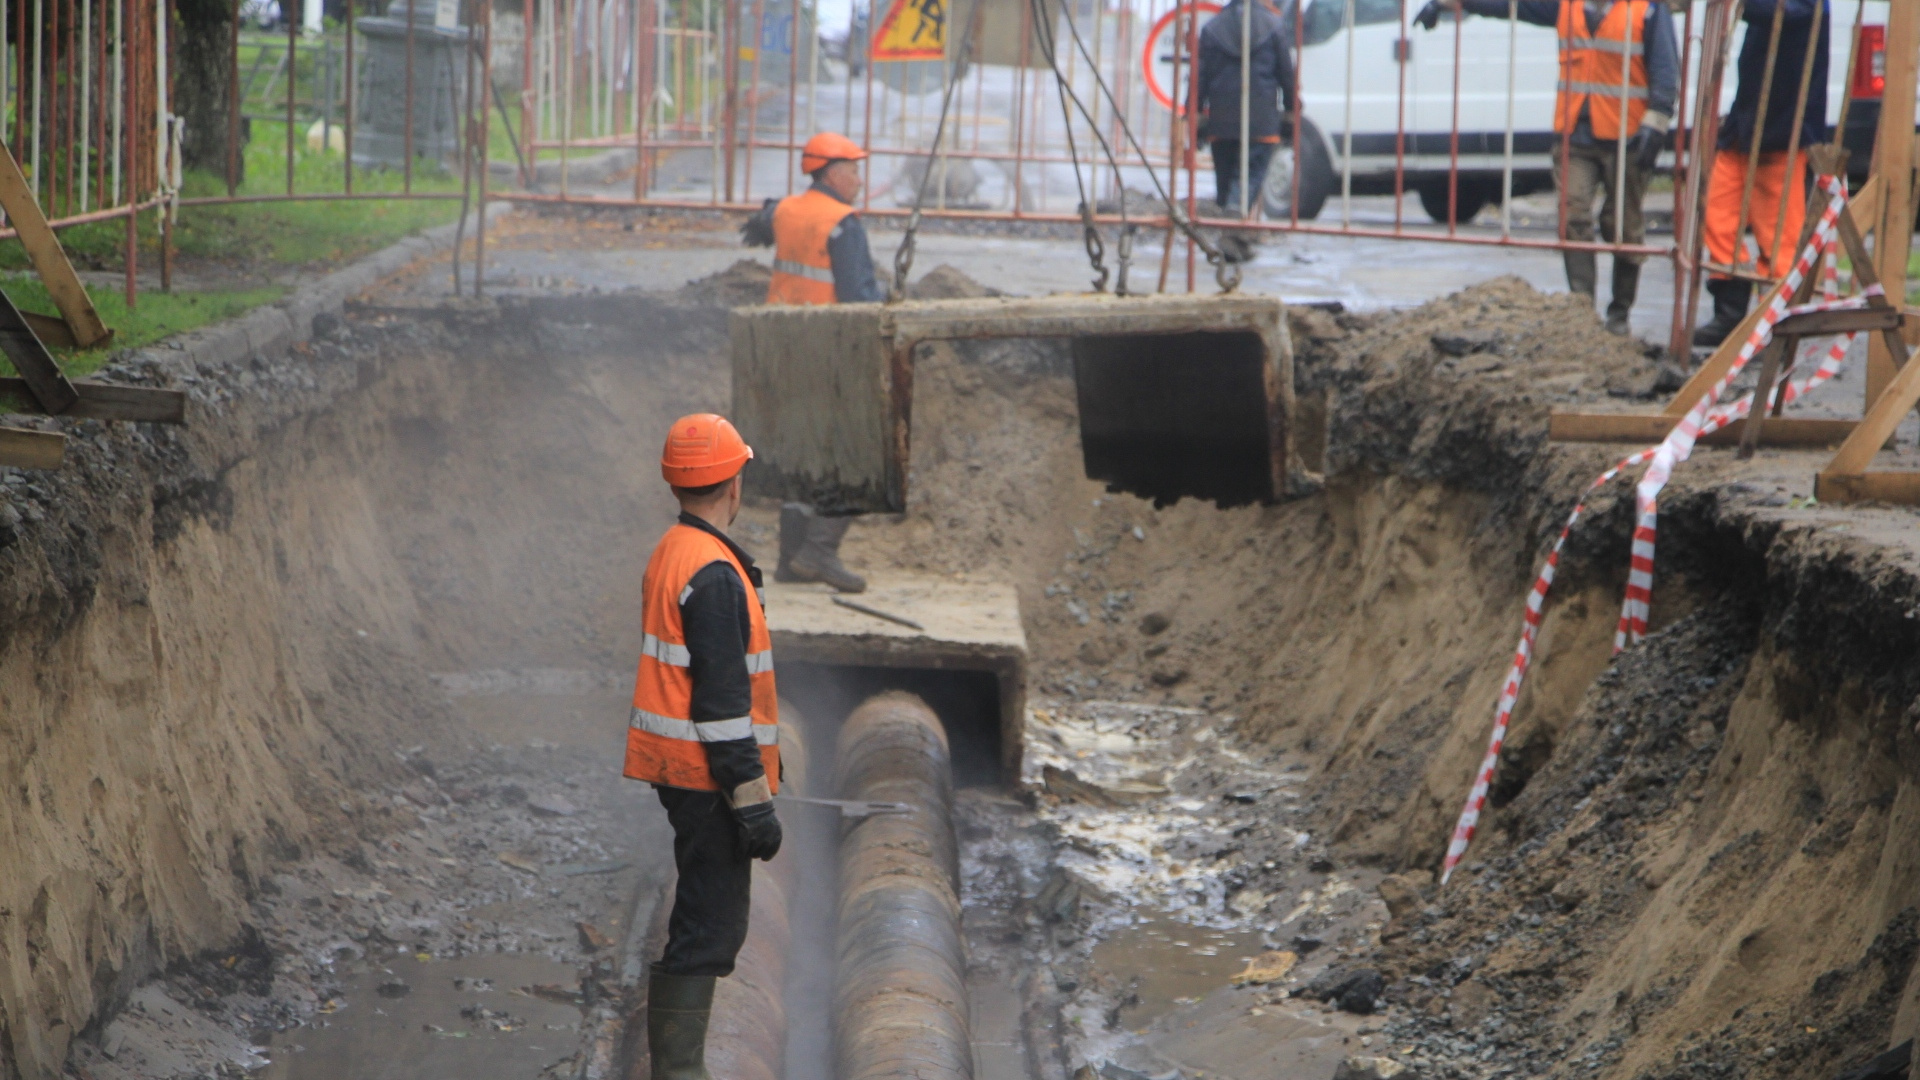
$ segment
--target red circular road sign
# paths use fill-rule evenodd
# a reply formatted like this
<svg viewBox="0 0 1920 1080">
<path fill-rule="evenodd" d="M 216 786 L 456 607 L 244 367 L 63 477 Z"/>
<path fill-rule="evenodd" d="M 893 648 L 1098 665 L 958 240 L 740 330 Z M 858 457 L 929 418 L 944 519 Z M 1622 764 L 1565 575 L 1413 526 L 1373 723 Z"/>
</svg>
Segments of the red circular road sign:
<svg viewBox="0 0 1920 1080">
<path fill-rule="evenodd" d="M 1182 17 L 1198 19 L 1215 14 L 1222 10 L 1222 5 L 1211 0 L 1198 0 L 1175 7 L 1157 20 L 1147 36 L 1141 58 L 1144 80 L 1151 94 L 1164 107 L 1175 109 L 1174 100 L 1168 84 L 1172 81 L 1174 39 L 1169 34 L 1176 21 Z M 1192 57 L 1182 57 L 1183 77 L 1190 78 Z M 1184 116 L 1186 109 L 1182 107 L 1175 111 Z M 1183 28 L 1190 24 L 1181 22 Z"/>
</svg>

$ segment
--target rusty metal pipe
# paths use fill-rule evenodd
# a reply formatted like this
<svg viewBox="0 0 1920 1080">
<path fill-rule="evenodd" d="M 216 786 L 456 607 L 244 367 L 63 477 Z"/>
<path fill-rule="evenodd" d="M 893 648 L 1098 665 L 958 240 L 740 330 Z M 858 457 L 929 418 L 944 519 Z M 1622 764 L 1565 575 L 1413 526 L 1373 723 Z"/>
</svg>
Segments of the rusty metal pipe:
<svg viewBox="0 0 1920 1080">
<path fill-rule="evenodd" d="M 915 808 L 911 813 L 861 819 L 846 830 L 841 841 L 836 1048 L 838 1080 L 971 1080 L 973 1075 L 958 886 L 957 844 L 953 829 L 949 747 L 939 721 L 919 697 L 891 691 L 868 700 L 846 721 L 838 741 L 838 790 L 844 798 L 906 802 Z"/>
</svg>

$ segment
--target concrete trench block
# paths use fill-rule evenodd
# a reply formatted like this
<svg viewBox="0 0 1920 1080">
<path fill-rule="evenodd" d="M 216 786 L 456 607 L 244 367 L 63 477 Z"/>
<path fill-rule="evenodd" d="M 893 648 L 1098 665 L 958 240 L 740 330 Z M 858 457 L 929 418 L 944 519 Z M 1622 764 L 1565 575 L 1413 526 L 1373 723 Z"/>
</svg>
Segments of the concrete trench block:
<svg viewBox="0 0 1920 1080">
<path fill-rule="evenodd" d="M 924 342 L 1000 338 L 1065 338 L 1071 342 L 1086 476 L 1163 504 L 1186 496 L 1213 500 L 1224 506 L 1276 501 L 1318 490 L 1318 478 L 1301 467 L 1293 448 L 1293 357 L 1282 301 L 1258 295 L 1118 297 L 1086 294 L 1028 298 L 985 298 L 819 306 L 762 306 L 737 309 L 729 315 L 734 419 L 757 452 L 746 476 L 754 494 L 807 502 L 826 513 L 899 512 L 906 507 L 915 348 Z"/>
</svg>

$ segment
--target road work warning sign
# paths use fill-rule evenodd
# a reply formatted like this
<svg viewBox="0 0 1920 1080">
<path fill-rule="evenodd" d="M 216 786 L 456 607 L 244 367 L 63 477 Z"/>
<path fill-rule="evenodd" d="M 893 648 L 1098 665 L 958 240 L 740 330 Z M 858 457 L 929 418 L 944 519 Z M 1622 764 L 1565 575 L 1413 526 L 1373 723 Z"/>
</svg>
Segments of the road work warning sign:
<svg viewBox="0 0 1920 1080">
<path fill-rule="evenodd" d="M 874 61 L 940 60 L 945 56 L 947 25 L 947 0 L 891 0 L 886 16 L 879 24 L 874 35 L 871 56 Z"/>
</svg>

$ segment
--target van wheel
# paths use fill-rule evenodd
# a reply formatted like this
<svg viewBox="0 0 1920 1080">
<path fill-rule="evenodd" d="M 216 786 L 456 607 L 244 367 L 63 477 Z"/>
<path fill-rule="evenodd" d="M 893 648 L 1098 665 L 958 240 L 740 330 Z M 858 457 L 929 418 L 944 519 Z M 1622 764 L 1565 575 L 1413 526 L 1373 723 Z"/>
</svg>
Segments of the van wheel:
<svg viewBox="0 0 1920 1080">
<path fill-rule="evenodd" d="M 1500 189 L 1497 181 L 1490 181 L 1475 177 L 1460 176 L 1457 185 L 1457 223 L 1463 225 L 1471 222 L 1480 211 L 1498 199 Z M 1436 179 L 1421 181 L 1417 186 L 1417 192 L 1423 209 L 1435 223 L 1446 224 L 1449 211 L 1449 186 L 1447 178 L 1443 176 Z"/>
<path fill-rule="evenodd" d="M 1325 142 L 1317 128 L 1309 121 L 1302 118 L 1301 124 L 1305 138 L 1300 140 L 1298 196 L 1300 220 L 1311 220 L 1317 217 L 1337 183 Z M 1262 199 L 1267 220 L 1288 222 L 1293 216 L 1295 157 L 1292 145 L 1282 144 L 1272 157 L 1263 188 Z"/>
</svg>

